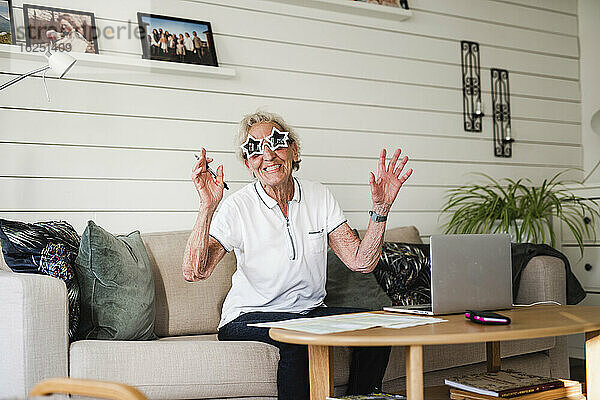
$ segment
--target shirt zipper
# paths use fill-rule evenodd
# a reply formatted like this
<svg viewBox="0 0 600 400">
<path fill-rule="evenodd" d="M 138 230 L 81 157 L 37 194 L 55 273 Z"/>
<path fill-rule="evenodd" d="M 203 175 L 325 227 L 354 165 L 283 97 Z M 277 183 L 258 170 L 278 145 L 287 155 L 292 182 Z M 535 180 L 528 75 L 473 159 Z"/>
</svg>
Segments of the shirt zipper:
<svg viewBox="0 0 600 400">
<path fill-rule="evenodd" d="M 291 246 L 292 250 L 292 256 L 289 260 L 295 260 L 296 258 L 296 254 L 295 247 L 292 234 L 290 228 L 290 223 L 288 217 L 283 214 L 283 212 L 279 206 L 279 208 L 282 216 L 285 218 L 287 231 Z M 290 208 L 288 204 L 288 213 L 290 212 Z"/>
<path fill-rule="evenodd" d="M 288 234 L 292 248 L 292 256 L 291 260 L 295 260 L 296 259 L 296 255 L 295 248 L 292 235 L 290 229 L 289 219 L 286 216 L 286 225 Z"/>
</svg>

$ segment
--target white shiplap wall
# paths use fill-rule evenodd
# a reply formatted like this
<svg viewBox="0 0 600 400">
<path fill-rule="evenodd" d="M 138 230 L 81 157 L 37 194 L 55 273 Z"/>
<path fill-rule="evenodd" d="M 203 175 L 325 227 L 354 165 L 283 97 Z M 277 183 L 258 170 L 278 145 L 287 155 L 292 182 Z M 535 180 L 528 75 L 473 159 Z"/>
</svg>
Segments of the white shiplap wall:
<svg viewBox="0 0 600 400">
<path fill-rule="evenodd" d="M 166 73 L 80 64 L 65 79 L 49 81 L 52 103 L 44 100 L 41 78 L 30 78 L 0 94 L 0 217 L 29 221 L 62 218 L 72 223 L 80 233 L 89 218 L 112 232 L 188 229 L 192 226 L 197 205 L 195 190 L 188 178 L 194 152 L 204 145 L 224 169 L 233 192 L 251 179 L 233 153 L 233 135 L 240 116 L 261 107 L 282 114 L 299 132 L 304 146 L 300 176 L 328 184 L 340 202 L 352 226 L 364 227 L 370 205 L 368 173 L 376 168 L 379 149 L 401 147 L 411 158 L 415 173 L 401 193 L 393 209 L 389 226 L 415 224 L 425 236 L 440 231 L 438 213 L 446 189 L 471 180 L 470 172 L 484 172 L 496 177 L 529 177 L 538 181 L 564 168 L 581 166 L 580 99 L 576 0 L 412 0 L 413 18 L 400 22 L 392 15 L 346 11 L 336 6 L 318 6 L 318 1 L 221 0 L 113 1 L 40 0 L 35 3 L 95 12 L 98 27 L 116 26 L 135 27 L 137 11 L 211 21 L 220 65 L 236 70 L 235 78 L 215 78 L 184 73 Z M 462 39 L 480 42 L 483 86 L 484 130 L 481 134 L 462 131 L 460 43 Z M 512 159 L 493 157 L 489 68 L 509 69 L 514 133 L 516 140 Z M 134 59 L 142 56 L 138 38 L 99 39 L 100 54 Z M 4 80 L 38 65 L 35 60 L 0 50 L 0 71 Z M 13 0 L 17 25 L 22 25 L 22 0 Z"/>
</svg>

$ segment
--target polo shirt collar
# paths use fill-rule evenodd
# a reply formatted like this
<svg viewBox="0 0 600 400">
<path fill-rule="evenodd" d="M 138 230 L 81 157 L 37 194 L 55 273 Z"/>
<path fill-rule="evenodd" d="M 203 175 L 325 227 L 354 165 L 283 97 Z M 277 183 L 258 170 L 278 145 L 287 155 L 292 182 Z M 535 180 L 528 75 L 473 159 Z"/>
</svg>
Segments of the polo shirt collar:
<svg viewBox="0 0 600 400">
<path fill-rule="evenodd" d="M 255 190 L 257 194 L 260 199 L 267 207 L 271 209 L 278 205 L 276 200 L 271 197 L 267 194 L 265 190 L 262 186 L 259 181 L 256 181 L 254 185 Z M 292 200 L 300 203 L 302 196 L 302 189 L 299 181 L 293 176 L 294 188 L 294 194 Z"/>
</svg>

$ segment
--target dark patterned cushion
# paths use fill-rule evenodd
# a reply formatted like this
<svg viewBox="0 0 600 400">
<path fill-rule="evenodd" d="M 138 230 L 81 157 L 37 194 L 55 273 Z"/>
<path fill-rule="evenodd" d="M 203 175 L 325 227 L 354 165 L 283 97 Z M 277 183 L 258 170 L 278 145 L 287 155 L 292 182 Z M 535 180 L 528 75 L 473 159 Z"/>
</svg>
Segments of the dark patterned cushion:
<svg viewBox="0 0 600 400">
<path fill-rule="evenodd" d="M 379 284 L 391 299 L 394 306 L 395 305 L 429 304 L 431 299 L 430 292 L 431 270 L 429 244 L 392 243 L 384 242 L 381 257 L 374 274 Z"/>
<path fill-rule="evenodd" d="M 66 284 L 69 304 L 69 339 L 73 340 L 78 327 L 79 317 L 79 286 L 74 274 L 73 265 L 78 252 L 80 239 L 77 233 L 71 225 L 63 221 L 38 222 L 31 224 L 15 221 L 0 219 L 0 242 L 5 262 L 13 272 L 44 274 L 63 280 Z"/>
</svg>

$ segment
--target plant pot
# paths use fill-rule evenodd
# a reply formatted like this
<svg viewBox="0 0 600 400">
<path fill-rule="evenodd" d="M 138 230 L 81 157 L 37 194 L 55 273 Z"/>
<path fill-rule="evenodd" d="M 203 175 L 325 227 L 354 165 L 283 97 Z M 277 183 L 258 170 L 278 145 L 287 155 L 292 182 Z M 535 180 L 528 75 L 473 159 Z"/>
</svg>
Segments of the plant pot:
<svg viewBox="0 0 600 400">
<path fill-rule="evenodd" d="M 511 242 L 518 243 L 541 243 L 551 245 L 550 229 L 548 225 L 543 225 L 543 232 L 545 240 L 542 242 L 535 242 L 528 231 L 524 237 L 522 234 L 521 240 L 518 240 L 517 235 L 517 229 L 512 223 L 507 232 L 502 228 L 499 229 L 500 224 L 500 220 L 497 220 L 492 226 L 492 232 L 502 233 L 506 233 L 510 235 Z M 522 226 L 523 220 L 518 218 L 515 222 L 520 232 Z"/>
</svg>

